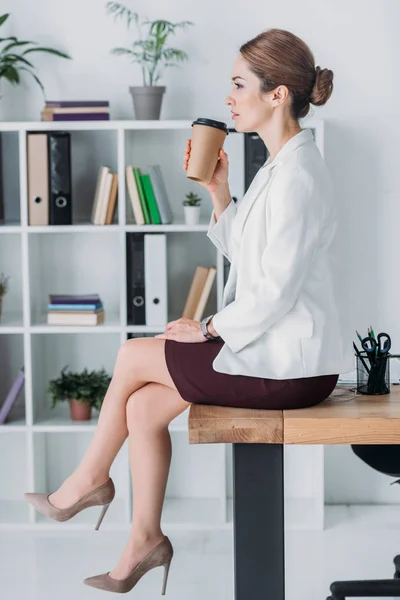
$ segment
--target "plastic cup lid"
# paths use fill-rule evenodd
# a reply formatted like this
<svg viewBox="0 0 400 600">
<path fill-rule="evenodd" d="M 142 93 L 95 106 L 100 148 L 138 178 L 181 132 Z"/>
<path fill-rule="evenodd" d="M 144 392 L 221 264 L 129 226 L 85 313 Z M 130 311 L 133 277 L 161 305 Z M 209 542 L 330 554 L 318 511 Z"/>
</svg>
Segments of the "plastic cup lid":
<svg viewBox="0 0 400 600">
<path fill-rule="evenodd" d="M 225 131 L 228 136 L 229 133 L 228 128 L 226 123 L 206 118 L 199 118 L 193 122 L 192 125 L 204 125 L 217 128 L 222 130 Z"/>
</svg>

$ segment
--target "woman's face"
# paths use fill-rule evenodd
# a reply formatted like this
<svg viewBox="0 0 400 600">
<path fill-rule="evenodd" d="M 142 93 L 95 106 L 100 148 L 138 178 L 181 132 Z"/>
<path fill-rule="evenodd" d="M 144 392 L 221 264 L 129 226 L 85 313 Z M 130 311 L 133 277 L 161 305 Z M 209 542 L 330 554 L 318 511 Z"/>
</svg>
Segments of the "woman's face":
<svg viewBox="0 0 400 600">
<path fill-rule="evenodd" d="M 282 101 L 281 93 L 284 86 L 280 86 L 275 90 L 262 96 L 259 91 L 260 81 L 256 75 L 250 71 L 245 60 L 239 52 L 234 64 L 232 74 L 232 87 L 230 93 L 227 97 L 225 103 L 231 106 L 231 111 L 238 114 L 233 121 L 236 130 L 242 132 L 257 132 L 268 124 L 272 117 L 274 107 L 283 102 Z"/>
</svg>

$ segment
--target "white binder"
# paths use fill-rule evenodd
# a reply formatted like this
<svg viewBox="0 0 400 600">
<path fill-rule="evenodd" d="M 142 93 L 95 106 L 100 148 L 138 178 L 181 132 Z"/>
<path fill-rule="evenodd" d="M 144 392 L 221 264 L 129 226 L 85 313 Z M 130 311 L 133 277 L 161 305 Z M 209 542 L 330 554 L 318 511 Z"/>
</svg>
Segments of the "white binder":
<svg viewBox="0 0 400 600">
<path fill-rule="evenodd" d="M 166 245 L 166 234 L 144 234 L 144 241 L 145 298 L 145 307 L 146 325 L 156 327 L 165 328 L 167 323 L 167 268 Z"/>
</svg>

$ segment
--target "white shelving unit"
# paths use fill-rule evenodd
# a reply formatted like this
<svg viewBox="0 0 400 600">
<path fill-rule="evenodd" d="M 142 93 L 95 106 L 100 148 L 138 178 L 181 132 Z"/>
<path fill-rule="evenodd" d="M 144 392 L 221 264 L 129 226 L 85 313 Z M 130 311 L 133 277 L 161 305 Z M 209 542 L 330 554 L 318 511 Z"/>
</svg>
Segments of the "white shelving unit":
<svg viewBox="0 0 400 600">
<path fill-rule="evenodd" d="M 130 333 L 138 336 L 153 335 L 162 329 L 127 324 L 126 287 L 126 232 L 141 231 L 167 233 L 168 295 L 168 321 L 180 317 L 196 264 L 217 265 L 217 278 L 204 314 L 218 311 L 222 306 L 224 280 L 224 258 L 205 236 L 212 208 L 206 190 L 186 177 L 182 167 L 183 148 L 191 133 L 191 120 L 81 122 L 2 122 L 0 126 L 3 142 L 3 180 L 5 195 L 6 223 L 0 226 L 0 270 L 10 274 L 10 291 L 4 298 L 3 317 L 0 323 L 0 399 L 4 397 L 21 366 L 25 365 L 25 387 L 6 424 L 0 428 L 0 529 L 77 529 L 94 528 L 99 507 L 84 511 L 70 522 L 60 524 L 37 513 L 22 497 L 25 491 L 49 492 L 57 488 L 77 465 L 90 442 L 97 420 L 97 414 L 89 421 L 78 423 L 71 421 L 66 403 L 52 410 L 45 390 L 49 380 L 58 376 L 62 367 L 67 364 L 73 369 L 105 367 L 111 374 L 118 349 Z M 232 525 L 232 467 L 231 444 L 188 445 L 187 411 L 170 424 L 173 454 L 163 513 L 163 527 L 185 529 L 230 529 Z M 71 132 L 73 226 L 28 226 L 27 192 L 26 132 L 60 130 Z M 322 528 L 324 512 L 323 446 L 285 447 L 286 521 L 288 528 Z M 125 164 L 140 166 L 160 164 L 169 193 L 174 219 L 171 225 L 135 226 L 125 183 Z M 49 293 L 84 293 L 98 292 L 103 299 L 106 318 L 104 324 L 96 327 L 59 327 L 46 325 L 46 310 Z M 129 528 L 134 502 L 131 491 L 127 441 L 112 466 L 111 474 L 116 485 L 116 496 L 101 526 L 108 529 Z M 102 163 L 118 173 L 119 186 L 117 211 L 112 225 L 98 226 L 89 223 L 98 168 Z M 230 160 L 230 187 L 232 195 L 241 198 L 244 191 L 244 135 L 232 131 L 224 145 Z M 184 225 L 182 202 L 187 191 L 195 191 L 203 197 L 201 223 L 195 226 Z M 322 155 L 324 137 L 323 122 L 310 120 L 301 127 L 311 128 Z"/>
</svg>

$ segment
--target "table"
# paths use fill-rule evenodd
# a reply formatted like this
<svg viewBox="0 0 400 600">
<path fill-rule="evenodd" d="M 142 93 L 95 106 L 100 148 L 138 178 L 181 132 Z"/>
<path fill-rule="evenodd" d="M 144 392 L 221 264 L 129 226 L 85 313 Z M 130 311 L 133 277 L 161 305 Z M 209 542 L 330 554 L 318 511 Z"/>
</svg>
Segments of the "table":
<svg viewBox="0 0 400 600">
<path fill-rule="evenodd" d="M 317 406 L 306 408 L 286 410 L 258 410 L 195 404 L 190 405 L 188 420 L 189 443 L 195 444 L 210 443 L 233 443 L 233 522 L 234 544 L 234 578 L 235 600 L 285 600 L 284 513 L 284 444 L 400 444 L 400 386 L 392 386 L 390 394 L 380 396 L 374 395 L 359 395 L 349 401 L 344 402 L 336 396 L 331 396 Z"/>
</svg>

